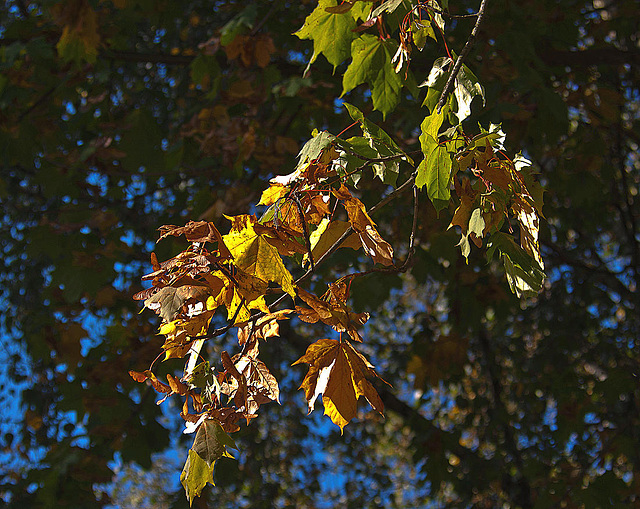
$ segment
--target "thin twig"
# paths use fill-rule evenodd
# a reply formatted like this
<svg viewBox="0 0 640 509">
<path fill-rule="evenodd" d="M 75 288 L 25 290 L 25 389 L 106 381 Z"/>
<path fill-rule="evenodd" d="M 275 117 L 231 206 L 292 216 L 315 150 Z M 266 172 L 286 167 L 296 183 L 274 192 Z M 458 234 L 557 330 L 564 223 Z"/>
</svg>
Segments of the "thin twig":
<svg viewBox="0 0 640 509">
<path fill-rule="evenodd" d="M 417 185 L 413 185 L 414 208 L 413 213 L 413 220 L 411 234 L 410 233 L 409 249 L 407 258 L 405 261 L 404 265 L 407 265 L 410 260 L 413 256 L 415 252 L 415 239 L 417 228 L 417 221 L 419 202 L 419 197 Z"/>
<path fill-rule="evenodd" d="M 223 335 L 227 332 L 235 325 L 236 319 L 242 307 L 245 305 L 246 299 L 243 297 L 241 301 L 232 318 L 226 326 L 216 329 L 211 332 L 209 332 L 205 335 L 199 336 L 192 336 L 191 340 L 211 339 L 215 337 Z"/>
<path fill-rule="evenodd" d="M 390 267 L 384 267 L 374 268 L 366 271 L 349 274 L 343 278 L 352 278 L 364 276 L 373 273 L 403 273 L 407 271 L 412 261 L 415 250 L 415 236 L 417 228 L 418 204 L 418 187 L 413 185 L 414 205 L 412 229 L 410 236 L 407 257 L 401 266 L 394 265 Z"/>
<path fill-rule="evenodd" d="M 385 205 L 414 184 L 417 172 L 414 172 L 409 179 L 387 196 L 381 200 L 369 210 L 369 213 L 373 213 L 377 210 Z M 349 227 L 320 258 L 316 262 L 316 267 L 322 263 L 327 258 L 333 254 L 341 245 L 354 231 L 353 227 Z M 295 281 L 296 284 L 306 279 L 313 274 L 314 271 L 310 268 L 306 273 Z"/>
<path fill-rule="evenodd" d="M 450 13 L 428 6 L 426 6 L 428 9 L 435 13 L 451 19 L 477 18 L 479 15 L 479 13 L 474 13 L 459 15 L 450 14 Z"/>
<path fill-rule="evenodd" d="M 308 229 L 304 215 L 304 212 L 298 196 L 294 193 L 292 197 L 297 207 L 301 220 L 303 228 L 303 232 L 311 269 L 315 271 L 315 265 L 313 257 L 312 251 Z"/>
<path fill-rule="evenodd" d="M 478 32 L 485 13 L 487 0 L 482 0 L 478 12 L 476 22 L 466 43 L 456 61 L 449 75 L 448 79 L 438 102 L 437 109 L 438 114 L 440 113 L 454 85 L 457 76 L 462 66 L 464 58 L 465 59 L 472 47 Z"/>
<path fill-rule="evenodd" d="M 400 194 L 413 185 L 417 176 L 417 171 L 412 174 L 410 178 L 386 197 L 381 200 L 369 210 L 369 213 L 373 213 L 394 199 Z"/>
</svg>

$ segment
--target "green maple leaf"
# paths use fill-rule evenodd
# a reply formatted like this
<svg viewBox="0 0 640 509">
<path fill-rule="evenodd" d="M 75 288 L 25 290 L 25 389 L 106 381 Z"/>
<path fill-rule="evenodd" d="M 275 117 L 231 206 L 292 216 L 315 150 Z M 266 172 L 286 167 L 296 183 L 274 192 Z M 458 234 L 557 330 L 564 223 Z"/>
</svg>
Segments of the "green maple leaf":
<svg viewBox="0 0 640 509">
<path fill-rule="evenodd" d="M 397 43 L 391 39 L 383 40 L 369 34 L 364 34 L 359 38 L 354 40 L 351 46 L 351 54 L 353 59 L 343 77 L 343 95 L 362 83 L 366 83 L 370 86 L 374 108 L 382 112 L 384 117 L 393 110 L 399 101 L 400 91 L 403 85 L 400 75 L 396 74 L 392 60 L 397 48 Z"/>
<path fill-rule="evenodd" d="M 516 244 L 512 237 L 502 232 L 497 232 L 490 236 L 488 241 L 487 258 L 491 260 L 497 249 L 503 260 L 506 275 L 511 291 L 520 297 L 536 296 L 542 288 L 543 281 L 546 276 L 537 261 L 522 248 Z"/>
<path fill-rule="evenodd" d="M 237 449 L 234 441 L 222 428 L 219 423 L 211 419 L 205 419 L 199 427 L 192 447 L 189 451 L 180 479 L 185 489 L 186 495 L 191 506 L 195 497 L 200 495 L 207 483 L 214 485 L 213 478 L 214 465 L 217 460 L 223 457 L 233 458 L 227 450 L 228 447 Z"/>
<path fill-rule="evenodd" d="M 483 106 L 486 104 L 484 90 L 477 78 L 467 66 L 463 64 L 456 78 L 455 83 L 454 94 L 456 98 L 458 107 L 456 115 L 460 123 L 471 114 L 471 103 L 474 97 L 479 96 L 482 98 Z"/>
<path fill-rule="evenodd" d="M 435 60 L 431 70 L 426 80 L 418 86 L 421 87 L 427 87 L 427 94 L 423 102 L 422 106 L 426 106 L 432 113 L 434 111 L 447 80 L 447 72 L 446 67 L 453 63 L 450 57 L 441 57 Z"/>
<path fill-rule="evenodd" d="M 198 454 L 209 466 L 213 466 L 215 462 L 222 457 L 232 457 L 227 451 L 227 446 L 237 450 L 235 443 L 231 437 L 224 431 L 219 423 L 211 419 L 206 419 L 199 427 L 191 449 Z"/>
<path fill-rule="evenodd" d="M 319 157 L 323 150 L 330 146 L 332 142 L 337 138 L 326 131 L 318 132 L 314 131 L 313 136 L 301 149 L 298 155 L 299 160 L 297 168 L 300 168 L 308 162 L 313 160 Z"/>
<path fill-rule="evenodd" d="M 213 476 L 214 464 L 208 465 L 206 461 L 201 458 L 193 449 L 190 448 L 187 459 L 180 477 L 181 482 L 185 490 L 186 495 L 190 505 L 191 506 L 195 497 L 199 496 L 208 482 L 214 485 L 213 480 Z"/>
<path fill-rule="evenodd" d="M 395 185 L 399 172 L 399 161 L 404 160 L 413 165 L 412 159 L 404 153 L 387 133 L 374 123 L 366 119 L 361 111 L 357 108 L 345 102 L 344 105 L 352 119 L 359 122 L 365 138 L 353 138 L 349 140 L 355 147 L 364 147 L 363 140 L 374 151 L 371 153 L 359 152 L 362 156 L 375 158 L 379 157 L 398 156 L 398 159 L 375 163 L 372 166 L 375 175 L 377 176 L 384 182 L 391 185 Z"/>
<path fill-rule="evenodd" d="M 411 31 L 413 38 L 414 43 L 419 50 L 422 51 L 427 42 L 427 38 L 431 37 L 433 40 L 437 41 L 437 37 L 430 21 L 428 20 L 422 20 L 418 21 L 413 21 L 411 27 Z"/>
<path fill-rule="evenodd" d="M 426 135 L 430 148 L 429 152 L 425 152 L 425 158 L 420 164 L 418 168 L 418 174 L 416 178 L 416 186 L 421 187 L 426 184 L 427 188 L 427 193 L 437 211 L 441 210 L 447 207 L 450 199 L 450 191 L 449 187 L 451 174 L 452 160 L 450 155 L 445 146 L 438 145 L 437 141 L 433 139 L 430 135 Z"/>
<path fill-rule="evenodd" d="M 312 64 L 321 53 L 334 68 L 348 58 L 351 53 L 351 44 L 356 35 L 352 30 L 357 27 L 354 16 L 349 13 L 333 13 L 326 10 L 337 5 L 336 0 L 320 0 L 315 10 L 307 17 L 303 27 L 294 34 L 301 39 L 312 39 L 314 43 L 314 52 L 309 63 Z"/>
</svg>

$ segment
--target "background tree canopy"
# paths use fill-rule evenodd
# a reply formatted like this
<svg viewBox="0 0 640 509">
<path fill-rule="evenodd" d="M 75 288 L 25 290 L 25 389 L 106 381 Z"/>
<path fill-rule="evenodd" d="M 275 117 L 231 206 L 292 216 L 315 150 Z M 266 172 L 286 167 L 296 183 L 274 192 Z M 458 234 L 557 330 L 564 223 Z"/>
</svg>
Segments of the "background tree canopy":
<svg viewBox="0 0 640 509">
<path fill-rule="evenodd" d="M 532 161 L 545 188 L 541 243 L 547 277 L 540 296 L 522 301 L 510 294 L 501 266 L 486 261 L 484 249 L 473 249 L 466 264 L 454 228 L 447 231 L 455 206 L 438 212 L 425 196 L 420 202 L 416 249 L 411 269 L 403 274 L 374 273 L 352 284 L 350 306 L 373 315 L 362 350 L 393 388 L 375 385 L 385 405 L 385 418 L 363 409 L 342 435 L 316 412 L 307 417 L 303 394 L 297 391 L 305 371 L 291 365 L 319 335 L 316 329 L 298 321 L 281 325 L 280 335 L 263 346 L 261 355 L 280 382 L 280 405 L 265 405 L 258 418 L 233 435 L 240 452 L 215 472 L 216 484 L 194 503 L 236 507 L 419 507 L 629 507 L 639 502 L 640 440 L 639 186 L 640 48 L 637 1 L 537 1 L 489 2 L 474 47 L 465 61 L 485 87 L 486 108 L 477 98 L 464 128 L 502 122 L 510 154 L 521 150 Z M 6 1 L 0 7 L 0 161 L 3 400 L 0 498 L 11 507 L 87 507 L 114 504 L 189 505 L 175 481 L 180 469 L 167 468 L 155 454 L 177 446 L 182 464 L 188 443 L 171 402 L 158 407 L 154 390 L 133 380 L 127 372 L 147 368 L 159 352 L 158 321 L 130 298 L 142 288 L 139 277 L 151 272 L 150 251 L 165 261 L 186 247 L 179 237 L 156 244 L 158 226 L 205 219 L 228 231 L 226 216 L 262 212 L 254 207 L 272 176 L 292 173 L 300 149 L 316 128 L 338 134 L 353 123 L 340 99 L 348 54 L 316 55 L 311 41 L 294 36 L 318 3 L 118 0 L 72 0 L 63 2 Z M 442 54 L 442 34 L 415 51 L 396 106 L 380 114 L 378 91 L 357 83 L 342 97 L 389 133 L 407 154 L 420 149 L 423 91 L 416 88 Z M 383 236 L 394 245 L 407 243 L 414 203 L 400 199 L 377 211 L 374 218 Z M 153 470 L 146 492 L 109 487 L 115 468 L 136 472 L 136 464 Z M 446 46 L 460 53 L 476 18 L 444 16 Z M 371 37 L 394 37 L 410 2 L 387 2 L 382 13 L 389 35 L 370 26 Z M 341 251 L 317 271 L 330 282 L 354 264 L 353 254 Z M 376 203 L 389 187 L 369 173 L 360 195 L 364 203 Z M 479 2 L 458 1 L 441 5 L 454 16 L 477 12 Z M 210 355 L 231 349 L 237 338 L 231 333 L 205 344 Z M 156 365 L 162 376 L 183 369 L 179 360 Z M 369 263 L 363 254 L 354 262 L 359 266 Z"/>
</svg>

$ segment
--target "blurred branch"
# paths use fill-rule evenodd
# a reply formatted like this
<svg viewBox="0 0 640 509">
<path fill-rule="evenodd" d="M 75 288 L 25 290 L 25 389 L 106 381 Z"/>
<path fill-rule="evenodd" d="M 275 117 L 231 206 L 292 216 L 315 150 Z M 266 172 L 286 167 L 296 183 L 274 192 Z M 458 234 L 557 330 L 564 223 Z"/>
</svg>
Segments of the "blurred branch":
<svg viewBox="0 0 640 509">
<path fill-rule="evenodd" d="M 502 399 L 502 387 L 499 373 L 496 370 L 496 359 L 491 347 L 487 331 L 484 327 L 480 327 L 478 337 L 481 348 L 485 366 L 489 380 L 491 393 L 493 397 L 493 406 L 490 410 L 491 419 L 496 427 L 502 428 L 505 446 L 516 468 L 516 475 L 508 474 L 509 467 L 506 463 L 504 467 L 505 477 L 508 481 L 504 487 L 515 506 L 524 509 L 531 509 L 533 505 L 531 498 L 531 487 L 525 475 L 524 461 L 517 444 L 509 418 L 509 414 Z"/>
<path fill-rule="evenodd" d="M 112 60 L 117 60 L 138 63 L 148 63 L 172 65 L 177 65 L 181 66 L 190 65 L 195 58 L 195 56 L 187 55 L 174 55 L 159 53 L 142 53 L 129 51 L 109 50 L 105 50 L 100 53 L 100 58 Z"/>
<path fill-rule="evenodd" d="M 640 65 L 640 51 L 636 50 L 623 50 L 610 46 L 611 47 L 595 48 L 574 51 L 568 50 L 558 50 L 546 49 L 538 55 L 542 61 L 549 65 L 553 66 L 562 65 L 570 67 L 586 67 L 594 65 L 618 65 L 627 64 Z"/>
<path fill-rule="evenodd" d="M 398 398 L 390 388 L 381 382 L 373 383 L 382 400 L 386 409 L 396 413 L 405 421 L 421 440 L 437 442 L 443 444 L 445 448 L 460 458 L 463 463 L 469 465 L 472 461 L 476 461 L 485 459 L 475 455 L 473 451 L 459 444 L 459 440 L 451 433 L 437 427 L 433 422 L 423 415 L 415 408 Z"/>
</svg>

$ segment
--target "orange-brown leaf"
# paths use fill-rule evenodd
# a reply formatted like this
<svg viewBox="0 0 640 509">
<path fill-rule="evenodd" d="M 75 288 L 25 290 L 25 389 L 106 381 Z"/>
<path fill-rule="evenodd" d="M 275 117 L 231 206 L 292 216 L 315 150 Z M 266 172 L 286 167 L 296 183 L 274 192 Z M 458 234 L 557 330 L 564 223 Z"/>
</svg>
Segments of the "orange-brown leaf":
<svg viewBox="0 0 640 509">
<path fill-rule="evenodd" d="M 213 223 L 205 221 L 199 221 L 197 222 L 191 221 L 183 227 L 171 225 L 164 225 L 159 228 L 160 236 L 158 240 L 162 240 L 168 236 L 176 236 L 185 235 L 188 242 L 204 242 L 217 243 L 219 253 L 221 258 L 226 259 L 231 258 L 231 254 L 225 245 L 222 236 Z"/>
<path fill-rule="evenodd" d="M 154 373 L 149 370 L 145 370 L 144 372 L 129 371 L 130 376 L 137 382 L 143 382 L 149 379 L 149 382 L 157 392 L 168 394 L 172 392 L 171 388 L 167 385 L 163 383 L 158 380 Z"/>
<path fill-rule="evenodd" d="M 294 312 L 290 309 L 285 309 L 267 315 L 262 317 L 252 324 L 247 322 L 238 325 L 238 342 L 241 347 L 249 338 L 250 334 L 259 339 L 266 339 L 270 337 L 275 337 L 279 336 L 279 329 L 278 320 L 288 319 L 288 315 Z"/>
<path fill-rule="evenodd" d="M 478 194 L 471 186 L 469 179 L 463 178 L 460 184 L 456 178 L 454 181 L 456 192 L 461 202 L 455 212 L 449 227 L 450 228 L 455 225 L 460 226 L 463 235 L 467 235 L 468 226 L 469 222 L 476 198 Z"/>
<path fill-rule="evenodd" d="M 305 354 L 293 364 L 306 363 L 310 365 L 309 370 L 300 388 L 304 390 L 310 412 L 312 411 L 317 397 L 322 394 L 325 413 L 342 430 L 357 413 L 357 401 L 360 396 L 364 396 L 373 408 L 382 414 L 383 410 L 383 403 L 370 382 L 366 379 L 367 375 L 376 376 L 373 366 L 369 363 L 363 355 L 356 351 L 348 341 L 340 341 L 328 339 L 321 339 L 310 345 Z"/>
<path fill-rule="evenodd" d="M 328 296 L 329 302 L 320 299 L 305 290 L 298 288 L 298 296 L 312 309 L 308 309 L 296 306 L 296 311 L 300 319 L 308 323 L 314 323 L 321 321 L 335 329 L 337 332 L 354 331 L 366 322 L 369 317 L 368 313 L 354 313 L 347 305 L 344 301 L 331 296 L 330 291 Z"/>
<path fill-rule="evenodd" d="M 363 231 L 357 232 L 365 252 L 373 259 L 374 263 L 377 263 L 388 266 L 393 265 L 393 247 L 383 239 L 372 225 L 367 225 Z"/>
</svg>

